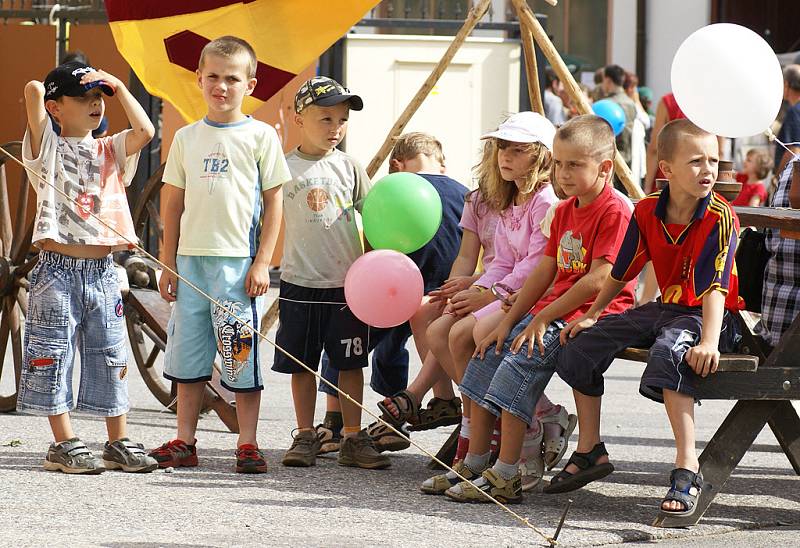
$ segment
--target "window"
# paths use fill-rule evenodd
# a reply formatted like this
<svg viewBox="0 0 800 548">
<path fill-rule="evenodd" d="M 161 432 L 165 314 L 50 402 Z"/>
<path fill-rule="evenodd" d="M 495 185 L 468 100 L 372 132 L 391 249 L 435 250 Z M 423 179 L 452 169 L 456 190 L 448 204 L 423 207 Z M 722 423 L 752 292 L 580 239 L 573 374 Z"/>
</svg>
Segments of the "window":
<svg viewBox="0 0 800 548">
<path fill-rule="evenodd" d="M 574 62 L 582 62 L 587 63 L 580 70 L 592 70 L 606 65 L 607 59 L 608 23 L 608 0 L 560 0 L 555 8 L 543 0 L 527 0 L 533 11 L 548 16 L 547 30 L 559 52 L 572 57 Z"/>
</svg>

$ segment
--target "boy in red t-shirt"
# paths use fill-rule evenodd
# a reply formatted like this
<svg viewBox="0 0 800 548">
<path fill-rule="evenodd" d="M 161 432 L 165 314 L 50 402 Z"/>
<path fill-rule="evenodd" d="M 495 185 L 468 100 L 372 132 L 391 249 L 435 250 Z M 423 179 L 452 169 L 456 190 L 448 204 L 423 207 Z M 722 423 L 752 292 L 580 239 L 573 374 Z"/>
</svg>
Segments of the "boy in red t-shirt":
<svg viewBox="0 0 800 548">
<path fill-rule="evenodd" d="M 559 128 L 554 141 L 554 176 L 569 198 L 559 205 L 550 228 L 550 237 L 543 257 L 529 276 L 501 323 L 477 345 L 475 356 L 469 363 L 460 387 L 460 392 L 474 402 L 468 455 L 455 467 L 461 475 L 471 480 L 480 490 L 458 479 L 452 472 L 429 479 L 421 486 L 424 493 L 445 495 L 460 502 L 489 502 L 484 492 L 503 502 L 519 502 L 523 496 L 519 464 L 526 428 L 535 422 L 534 409 L 555 370 L 555 359 L 560 348 L 559 333 L 568 321 L 587 310 L 611 270 L 631 214 L 628 204 L 610 185 L 615 151 L 615 138 L 608 124 L 599 117 L 589 115 L 573 118 Z M 498 460 L 492 468 L 488 468 L 491 436 L 498 415 L 502 418 L 501 444 Z M 611 304 L 610 312 L 620 312 L 633 305 L 634 282 L 630 282 Z M 539 448 L 536 473 L 540 479 L 543 472 L 542 454 Z M 486 351 L 492 345 L 495 351 Z"/>
<path fill-rule="evenodd" d="M 671 486 L 661 505 L 661 513 L 679 516 L 692 515 L 703 481 L 696 453 L 693 409 L 698 379 L 716 371 L 720 352 L 732 352 L 740 337 L 735 313 L 742 308 L 734 262 L 739 222 L 729 203 L 711 191 L 718 172 L 718 145 L 717 138 L 683 119 L 668 123 L 659 135 L 658 155 L 660 166 L 669 180 L 668 186 L 638 202 L 611 274 L 592 306 L 583 316 L 571 322 L 560 332 L 564 348 L 558 358 L 557 373 L 573 388 L 580 428 L 578 447 L 568 464 L 543 491 L 551 493 L 571 491 L 614 471 L 599 435 L 603 375 L 618 352 L 630 346 L 651 348 L 641 381 L 640 392 L 646 397 L 664 403 L 676 440 L 675 468 L 670 475 Z M 640 271 L 647 261 L 652 261 L 663 298 L 619 314 L 600 317 L 615 297 Z"/>
</svg>

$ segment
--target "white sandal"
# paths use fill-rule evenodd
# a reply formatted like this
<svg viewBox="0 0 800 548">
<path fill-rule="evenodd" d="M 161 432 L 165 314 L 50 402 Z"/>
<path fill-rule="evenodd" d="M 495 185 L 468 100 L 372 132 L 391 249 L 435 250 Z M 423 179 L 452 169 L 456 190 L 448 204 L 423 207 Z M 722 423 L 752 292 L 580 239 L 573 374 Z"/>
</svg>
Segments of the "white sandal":
<svg viewBox="0 0 800 548">
<path fill-rule="evenodd" d="M 556 423 L 561 427 L 562 431 L 561 435 L 554 438 L 549 438 L 545 433 L 544 438 L 544 464 L 549 471 L 560 462 L 568 447 L 568 441 L 577 424 L 577 416 L 573 414 L 568 414 L 567 410 L 561 405 L 561 409 L 558 413 L 540 418 L 543 433 L 544 431 L 544 424 L 552 423 Z"/>
<path fill-rule="evenodd" d="M 522 491 L 526 492 L 534 489 L 539 486 L 542 480 L 544 472 L 544 465 L 542 449 L 544 428 L 539 422 L 539 431 L 536 435 L 531 434 L 533 429 L 529 426 L 524 437 L 520 460 L 520 471 L 522 478 Z"/>
</svg>

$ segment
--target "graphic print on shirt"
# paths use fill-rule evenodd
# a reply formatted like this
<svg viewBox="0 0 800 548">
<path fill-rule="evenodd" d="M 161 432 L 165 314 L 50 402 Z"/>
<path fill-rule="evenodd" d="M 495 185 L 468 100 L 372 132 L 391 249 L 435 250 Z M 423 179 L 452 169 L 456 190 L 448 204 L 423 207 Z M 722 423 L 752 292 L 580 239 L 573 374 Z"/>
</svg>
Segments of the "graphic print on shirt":
<svg viewBox="0 0 800 548">
<path fill-rule="evenodd" d="M 322 224 L 327 230 L 343 217 L 347 223 L 355 219 L 350 213 L 354 206 L 350 189 L 345 189 L 337 179 L 318 177 L 308 179 L 301 179 L 295 180 L 291 187 L 286 190 L 286 196 L 297 203 L 299 207 L 306 207 L 312 212 L 307 218 L 307 223 Z M 302 200 L 304 194 L 306 199 Z"/>
<path fill-rule="evenodd" d="M 223 370 L 225 378 L 232 383 L 237 381 L 240 374 L 246 365 L 253 346 L 253 332 L 251 328 L 237 321 L 225 311 L 225 307 L 237 316 L 241 316 L 248 306 L 236 301 L 221 300 L 222 307 L 214 305 L 212 316 L 218 351 L 222 359 Z"/>
<path fill-rule="evenodd" d="M 55 218 L 59 235 L 68 243 L 83 243 L 83 240 L 74 236 L 70 229 L 71 224 L 87 221 L 94 214 L 98 214 L 101 208 L 101 170 L 100 159 L 94 144 L 77 143 L 73 144 L 59 137 L 57 147 L 62 160 L 61 165 L 63 169 L 56 173 L 57 186 L 69 196 L 70 202 L 60 202 L 56 204 Z M 40 215 L 38 230 L 49 230 L 51 220 L 49 215 Z M 99 232 L 88 229 L 92 236 L 97 236 Z"/>
<path fill-rule="evenodd" d="M 229 164 L 229 160 L 226 155 L 223 145 L 220 142 L 214 145 L 212 152 L 203 158 L 203 165 L 201 179 L 207 183 L 209 195 L 213 194 L 217 183 L 222 180 L 225 181 L 230 181 Z"/>
<path fill-rule="evenodd" d="M 557 265 L 558 269 L 562 272 L 585 273 L 587 268 L 585 263 L 586 249 L 582 244 L 582 236 L 574 237 L 572 230 L 567 230 L 562 236 L 558 244 Z"/>
</svg>

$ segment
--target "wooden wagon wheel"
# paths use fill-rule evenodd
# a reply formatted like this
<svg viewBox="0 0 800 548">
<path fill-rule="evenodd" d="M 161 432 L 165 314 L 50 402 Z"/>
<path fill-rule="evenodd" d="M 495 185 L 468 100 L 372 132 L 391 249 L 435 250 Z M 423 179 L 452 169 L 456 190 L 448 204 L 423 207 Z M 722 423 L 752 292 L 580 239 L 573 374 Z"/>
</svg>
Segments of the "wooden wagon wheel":
<svg viewBox="0 0 800 548">
<path fill-rule="evenodd" d="M 0 391 L 0 412 L 14 411 L 16 407 L 16 394 L 22 368 L 22 316 L 27 315 L 28 291 L 29 285 L 26 276 L 37 262 L 38 256 L 29 257 L 35 217 L 27 214 L 30 189 L 27 174 L 23 169 L 19 186 L 12 185 L 10 193 L 6 165 L 10 160 L 5 154 L 0 155 L 0 381 L 4 367 L 7 347 L 9 343 L 13 362 L 14 381 L 10 393 L 7 388 Z M 4 149 L 21 160 L 22 144 L 17 141 L 1 145 Z M 18 197 L 15 219 L 12 224 L 9 196 L 16 193 Z M 12 383 L 5 382 L 5 387 Z"/>
<path fill-rule="evenodd" d="M 158 360 L 159 354 L 165 350 L 167 337 L 167 325 L 170 313 L 170 306 L 161 298 L 152 281 L 149 288 L 137 288 L 133 283 L 126 299 L 125 316 L 133 355 L 143 380 L 154 395 L 163 405 L 174 409 L 175 395 L 170 384 L 163 379 L 162 360 Z M 160 241 L 163 231 L 163 224 L 160 217 L 157 198 L 163 185 L 162 179 L 164 164 L 149 178 L 132 210 L 132 217 L 137 235 L 142 241 L 148 222 Z M 219 379 L 219 366 L 215 364 L 212 380 L 207 382 L 203 409 L 215 411 L 231 431 L 238 431 L 235 408 L 231 403 L 235 396 L 222 386 Z M 269 329 L 277 319 L 277 299 L 264 316 L 261 323 L 262 329 Z"/>
</svg>

